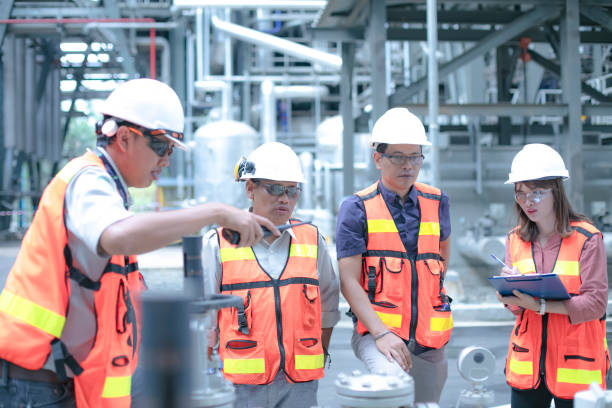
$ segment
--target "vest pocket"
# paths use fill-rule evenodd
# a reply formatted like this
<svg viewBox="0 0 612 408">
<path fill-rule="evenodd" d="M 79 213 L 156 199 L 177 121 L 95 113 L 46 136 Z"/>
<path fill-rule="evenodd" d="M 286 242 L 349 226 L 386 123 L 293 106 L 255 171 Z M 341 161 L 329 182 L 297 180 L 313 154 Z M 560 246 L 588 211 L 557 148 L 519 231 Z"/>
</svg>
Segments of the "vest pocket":
<svg viewBox="0 0 612 408">
<path fill-rule="evenodd" d="M 603 358 L 603 353 L 599 352 L 593 346 L 589 347 L 584 341 L 580 347 L 561 344 L 557 345 L 558 353 L 558 360 L 556 366 L 556 383 L 572 384 L 576 386 L 586 386 L 595 381 L 601 386 L 605 368 Z"/>
<path fill-rule="evenodd" d="M 223 370 L 225 374 L 232 381 L 241 384 L 262 384 L 266 382 L 266 363 L 264 343 L 258 338 L 256 339 L 231 339 L 226 341 L 224 345 L 223 362 Z"/>
<path fill-rule="evenodd" d="M 304 328 L 308 329 L 315 326 L 317 317 L 317 309 L 319 306 L 319 302 L 317 301 L 319 296 L 319 287 L 317 286 L 304 284 L 303 287 L 302 292 L 304 300 L 303 303 L 303 316 Z"/>
<path fill-rule="evenodd" d="M 324 355 L 320 337 L 314 337 L 312 331 L 306 332 L 296 332 L 294 342 L 294 346 L 291 361 L 288 361 L 288 368 L 293 369 L 293 373 L 289 374 L 294 381 L 308 381 L 323 377 Z"/>
</svg>

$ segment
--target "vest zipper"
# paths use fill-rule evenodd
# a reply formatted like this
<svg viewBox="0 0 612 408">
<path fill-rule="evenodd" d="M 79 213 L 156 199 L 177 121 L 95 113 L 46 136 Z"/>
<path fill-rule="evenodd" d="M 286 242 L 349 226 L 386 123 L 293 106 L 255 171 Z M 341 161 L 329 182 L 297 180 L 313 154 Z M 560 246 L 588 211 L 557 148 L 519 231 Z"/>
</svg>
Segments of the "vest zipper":
<svg viewBox="0 0 612 408">
<path fill-rule="evenodd" d="M 547 347 L 546 348 L 547 342 L 547 332 L 548 318 L 548 314 L 542 315 L 542 338 L 541 351 L 539 365 L 539 370 L 540 376 L 543 380 L 545 377 L 545 363 Z"/>
<path fill-rule="evenodd" d="M 278 285 L 278 281 L 274 280 L 273 283 L 275 302 L 276 321 L 277 335 L 280 357 L 280 363 L 279 370 L 282 370 L 286 372 L 285 367 L 285 352 L 283 343 L 282 322 L 282 317 L 280 301 L 280 290 Z"/>
<path fill-rule="evenodd" d="M 408 349 L 412 351 L 414 350 L 416 344 L 416 340 L 415 336 L 418 319 L 418 274 L 416 268 L 416 263 L 414 259 L 410 259 L 411 273 L 411 313 L 409 331 L 409 339 Z"/>
</svg>

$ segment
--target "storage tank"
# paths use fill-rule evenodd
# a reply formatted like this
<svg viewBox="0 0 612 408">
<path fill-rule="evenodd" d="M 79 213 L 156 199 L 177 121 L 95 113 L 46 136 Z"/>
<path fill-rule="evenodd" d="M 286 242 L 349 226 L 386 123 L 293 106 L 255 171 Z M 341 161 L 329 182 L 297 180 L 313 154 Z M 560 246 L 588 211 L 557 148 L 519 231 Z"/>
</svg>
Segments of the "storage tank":
<svg viewBox="0 0 612 408">
<path fill-rule="evenodd" d="M 248 208 L 249 202 L 244 190 L 244 183 L 234 182 L 234 169 L 237 162 L 242 156 L 246 156 L 256 148 L 259 143 L 259 135 L 256 130 L 244 123 L 230 120 L 224 120 L 205 124 L 196 130 L 194 137 L 196 144 L 194 151 L 194 190 L 195 198 L 201 202 L 221 202 L 241 208 Z"/>
</svg>

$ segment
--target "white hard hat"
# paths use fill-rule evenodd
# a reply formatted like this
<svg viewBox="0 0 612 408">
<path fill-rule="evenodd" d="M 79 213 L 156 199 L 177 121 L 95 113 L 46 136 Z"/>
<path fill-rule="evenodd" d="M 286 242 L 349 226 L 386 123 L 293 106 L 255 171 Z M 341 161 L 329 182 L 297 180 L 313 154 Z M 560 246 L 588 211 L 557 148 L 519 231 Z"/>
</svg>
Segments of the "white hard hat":
<svg viewBox="0 0 612 408">
<path fill-rule="evenodd" d="M 276 142 L 270 142 L 261 145 L 257 148 L 245 159 L 241 159 L 237 164 L 235 170 L 235 179 L 242 181 L 249 179 L 265 179 L 277 181 L 281 181 L 303 183 L 306 181 L 302 171 L 299 159 L 293 150 L 288 146 L 282 143 Z"/>
<path fill-rule="evenodd" d="M 525 145 L 514 157 L 508 179 L 505 184 L 515 183 L 524 181 L 560 178 L 566 179 L 569 178 L 569 173 L 560 154 L 555 150 L 549 146 L 544 144 L 535 143 Z"/>
<path fill-rule="evenodd" d="M 172 88 L 160 81 L 146 78 L 141 78 L 128 81 L 118 86 L 108 97 L 104 102 L 100 110 L 102 114 L 138 125 L 151 130 L 165 130 L 164 136 L 174 142 L 180 149 L 189 150 L 186 144 L 182 143 L 184 124 L 184 112 L 179 98 Z"/>
<path fill-rule="evenodd" d="M 425 129 L 420 119 L 406 108 L 398 107 L 390 109 L 386 112 L 375 122 L 369 142 L 371 148 L 376 148 L 379 143 L 395 144 L 431 145 L 426 136 Z"/>
</svg>

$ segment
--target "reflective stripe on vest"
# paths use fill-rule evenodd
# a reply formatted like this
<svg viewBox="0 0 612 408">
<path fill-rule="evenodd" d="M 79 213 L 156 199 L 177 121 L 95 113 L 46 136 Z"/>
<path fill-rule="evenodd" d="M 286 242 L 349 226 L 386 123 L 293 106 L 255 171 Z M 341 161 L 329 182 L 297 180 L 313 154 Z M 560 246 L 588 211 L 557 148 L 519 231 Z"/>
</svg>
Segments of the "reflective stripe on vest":
<svg viewBox="0 0 612 408">
<path fill-rule="evenodd" d="M 9 292 L 8 290 L 3 290 L 0 296 L 0 311 L 12 316 L 17 319 L 25 322 L 55 337 L 60 338 L 66 318 L 54 312 L 24 298 Z"/>
<path fill-rule="evenodd" d="M 584 390 L 594 381 L 603 386 L 609 360 L 606 337 L 605 319 L 598 319 L 572 325 L 567 316 L 553 313 L 541 316 L 530 310 L 525 310 L 517 319 L 510 339 L 506 369 L 506 378 L 509 385 L 520 390 L 532 389 L 538 385 L 541 370 L 545 370 L 546 386 L 556 398 L 572 399 L 576 392 Z M 581 284 L 579 263 L 585 243 L 592 235 L 601 233 L 593 226 L 585 222 L 571 222 L 572 234 L 562 239 L 553 270 L 560 278 L 567 291 L 573 295 L 579 294 Z M 509 234 L 508 241 L 510 257 L 514 260 L 513 265 L 518 266 L 521 273 L 542 273 L 546 271 L 537 271 L 533 260 L 531 243 L 522 241 L 515 230 Z M 544 367 L 540 367 L 541 349 L 545 356 Z M 540 343 L 545 340 L 545 345 Z"/>
<path fill-rule="evenodd" d="M 273 279 L 260 267 L 252 248 L 237 248 L 222 237 L 222 229 L 217 229 L 222 267 L 221 293 L 243 297 L 243 307 L 239 310 L 235 308 L 222 309 L 219 313 L 220 346 L 219 350 L 224 366 L 223 370 L 226 378 L 237 384 L 266 384 L 272 381 L 277 372 L 282 369 L 292 382 L 310 381 L 322 377 L 324 356 L 321 341 L 321 316 L 317 269 L 318 241 L 318 231 L 313 225 L 304 225 L 293 228 L 296 239 L 291 239 L 287 264 L 278 279 Z"/>
<path fill-rule="evenodd" d="M 369 299 L 375 312 L 386 326 L 397 335 L 406 340 L 414 340 L 426 347 L 439 348 L 448 342 L 453 325 L 450 309 L 441 305 L 447 300 L 441 281 L 444 272 L 440 259 L 440 239 L 439 206 L 441 195 L 440 190 L 421 183 L 414 183 L 420 211 L 420 223 L 417 242 L 417 254 L 414 259 L 410 259 L 399 234 L 397 227 L 381 194 L 378 182 L 355 194 L 361 198 L 366 212 L 367 238 L 367 246 L 363 266 L 361 284 Z M 369 330 L 358 320 L 357 327 L 358 333 L 363 334 Z M 439 297 L 425 288 L 440 288 Z M 413 279 L 418 276 L 418 284 L 413 284 Z M 412 313 L 418 309 L 418 316 Z M 411 270 L 414 264 L 416 271 Z"/>
<path fill-rule="evenodd" d="M 124 376 L 122 377 L 106 377 L 103 390 L 102 397 L 105 398 L 116 398 L 129 396 L 131 393 L 131 376 Z"/>
</svg>

